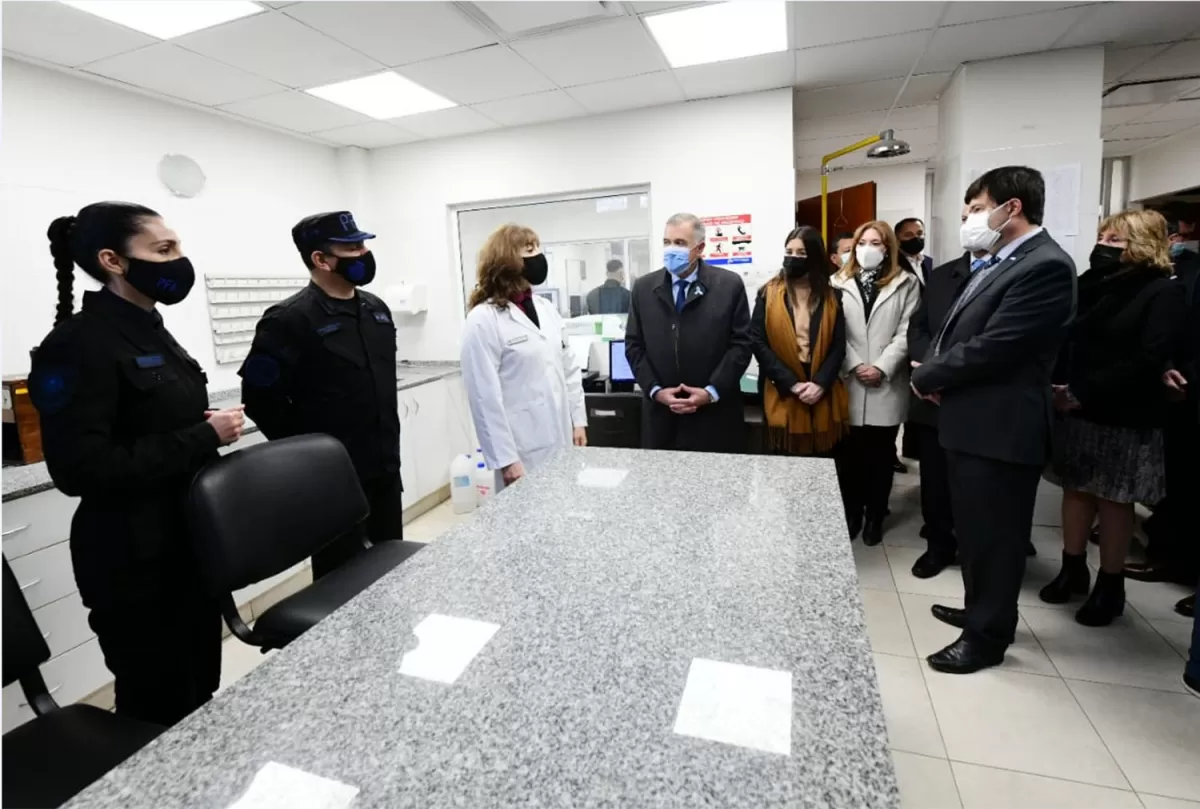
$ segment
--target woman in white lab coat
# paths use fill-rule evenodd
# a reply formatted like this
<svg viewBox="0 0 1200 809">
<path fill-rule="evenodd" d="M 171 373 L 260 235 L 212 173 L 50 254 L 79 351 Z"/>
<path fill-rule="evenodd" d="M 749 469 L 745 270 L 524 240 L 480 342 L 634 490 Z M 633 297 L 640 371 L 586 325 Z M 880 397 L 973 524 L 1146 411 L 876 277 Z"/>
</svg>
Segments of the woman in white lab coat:
<svg viewBox="0 0 1200 809">
<path fill-rule="evenodd" d="M 493 232 L 479 253 L 477 284 L 472 292 L 462 340 L 461 365 L 474 425 L 488 468 L 500 472 L 504 485 L 512 484 L 562 446 L 586 446 L 586 415 L 580 367 L 566 343 L 563 322 L 554 304 L 532 293 L 532 287 L 544 283 L 549 269 L 536 232 L 510 223 Z"/>
</svg>

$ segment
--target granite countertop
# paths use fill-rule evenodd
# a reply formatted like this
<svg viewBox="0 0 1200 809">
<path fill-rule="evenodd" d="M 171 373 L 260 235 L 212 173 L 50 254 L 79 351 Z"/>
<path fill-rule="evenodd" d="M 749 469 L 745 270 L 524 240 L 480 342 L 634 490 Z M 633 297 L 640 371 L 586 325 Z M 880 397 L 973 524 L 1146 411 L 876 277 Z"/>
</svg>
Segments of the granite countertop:
<svg viewBox="0 0 1200 809">
<path fill-rule="evenodd" d="M 898 794 L 833 461 L 572 447 L 509 489 L 68 804 L 69 809 L 218 809 L 232 805 L 268 761 L 357 787 L 353 809 L 424 807 L 798 807 L 896 809 Z M 697 673 L 696 658 L 755 667 L 790 677 L 791 711 L 777 703 L 749 733 L 785 723 L 772 751 L 676 732 L 683 693 Z M 417 644 L 412 628 L 432 615 L 486 622 L 499 627 L 450 685 L 399 673 Z M 707 693 L 751 712 L 758 686 L 726 686 Z M 606 470 L 628 470 L 615 487 Z M 424 633 L 420 643 L 437 644 L 438 634 Z"/>
<path fill-rule="evenodd" d="M 44 462 L 27 465 L 4 467 L 0 474 L 3 502 L 55 488 Z M 459 364 L 446 362 L 404 362 L 397 363 L 397 390 L 404 390 L 451 376 L 459 372 Z M 240 387 L 210 392 L 210 404 L 214 409 L 229 406 L 241 402 Z M 258 432 L 253 422 L 247 419 L 245 434 Z"/>
</svg>

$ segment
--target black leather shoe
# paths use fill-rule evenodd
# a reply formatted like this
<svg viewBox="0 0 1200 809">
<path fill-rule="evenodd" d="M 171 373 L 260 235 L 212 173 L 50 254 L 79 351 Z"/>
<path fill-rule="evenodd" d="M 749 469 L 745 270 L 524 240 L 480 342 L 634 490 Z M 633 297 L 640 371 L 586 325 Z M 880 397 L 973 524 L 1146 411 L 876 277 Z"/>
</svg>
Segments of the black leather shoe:
<svg viewBox="0 0 1200 809">
<path fill-rule="evenodd" d="M 1093 627 L 1107 626 L 1116 618 L 1123 614 L 1125 603 L 1124 578 L 1122 573 L 1112 574 L 1100 570 L 1090 596 L 1076 613 L 1076 621 L 1082 625 Z"/>
<path fill-rule="evenodd" d="M 882 541 L 883 532 L 881 520 L 868 520 L 863 529 L 863 544 L 866 546 L 878 546 Z"/>
<path fill-rule="evenodd" d="M 931 608 L 931 612 L 934 617 L 940 621 L 947 624 L 961 629 L 965 627 L 966 614 L 965 609 L 946 606 L 939 604 L 934 604 Z"/>
<path fill-rule="evenodd" d="M 915 562 L 911 571 L 914 577 L 921 579 L 926 579 L 936 576 L 953 562 L 953 557 L 947 558 L 935 554 L 930 551 L 925 551 Z"/>
<path fill-rule="evenodd" d="M 1174 605 L 1174 611 L 1180 615 L 1189 618 L 1195 618 L 1196 595 L 1191 595 L 1182 599 Z"/>
<path fill-rule="evenodd" d="M 1061 604 L 1069 602 L 1073 597 L 1080 596 L 1086 597 L 1090 584 L 1090 574 L 1084 554 L 1072 555 L 1064 551 L 1062 567 L 1056 577 L 1039 591 L 1039 597 L 1044 603 Z"/>
<path fill-rule="evenodd" d="M 855 539 L 863 529 L 863 519 L 862 515 L 856 515 L 848 518 L 848 523 L 849 535 L 851 540 Z"/>
<path fill-rule="evenodd" d="M 1001 664 L 1005 658 L 1003 649 L 997 651 L 969 638 L 964 634 L 952 644 L 926 658 L 930 666 L 937 671 L 954 674 L 967 674 Z"/>
</svg>

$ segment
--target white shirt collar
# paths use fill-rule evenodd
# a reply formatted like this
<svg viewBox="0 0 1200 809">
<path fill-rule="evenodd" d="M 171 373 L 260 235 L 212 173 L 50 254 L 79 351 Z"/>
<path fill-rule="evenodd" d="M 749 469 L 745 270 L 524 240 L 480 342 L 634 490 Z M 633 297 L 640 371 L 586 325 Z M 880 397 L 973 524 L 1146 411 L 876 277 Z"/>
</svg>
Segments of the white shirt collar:
<svg viewBox="0 0 1200 809">
<path fill-rule="evenodd" d="M 1031 238 L 1044 231 L 1043 226 L 1038 226 L 1022 236 L 1008 243 L 994 254 L 998 263 L 1004 261 L 1011 255 L 1023 244 Z"/>
</svg>

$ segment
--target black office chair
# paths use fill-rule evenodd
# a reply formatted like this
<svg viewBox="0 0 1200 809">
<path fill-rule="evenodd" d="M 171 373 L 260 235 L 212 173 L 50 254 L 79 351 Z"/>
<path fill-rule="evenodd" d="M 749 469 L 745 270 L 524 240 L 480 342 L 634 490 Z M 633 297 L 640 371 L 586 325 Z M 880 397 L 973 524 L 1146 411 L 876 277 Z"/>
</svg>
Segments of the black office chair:
<svg viewBox="0 0 1200 809">
<path fill-rule="evenodd" d="M 91 705 L 75 704 L 60 708 L 50 694 L 39 668 L 51 653 L 5 558 L 3 562 L 3 686 L 18 680 L 26 699 L 36 714 L 35 718 L 5 734 L 1 744 L 3 765 L 2 805 L 34 809 L 60 806 L 162 733 L 164 728 L 105 711 Z"/>
<path fill-rule="evenodd" d="M 391 541 L 369 546 L 340 567 L 266 610 L 250 629 L 240 617 L 232 592 L 287 570 L 342 535 L 357 529 L 369 513 L 369 507 L 345 447 L 329 435 L 313 434 L 266 442 L 229 454 L 202 470 L 193 481 L 189 497 L 191 535 L 209 591 L 220 600 L 222 613 L 233 634 L 246 643 L 267 650 L 284 647 L 423 547 L 420 543 Z"/>
</svg>

